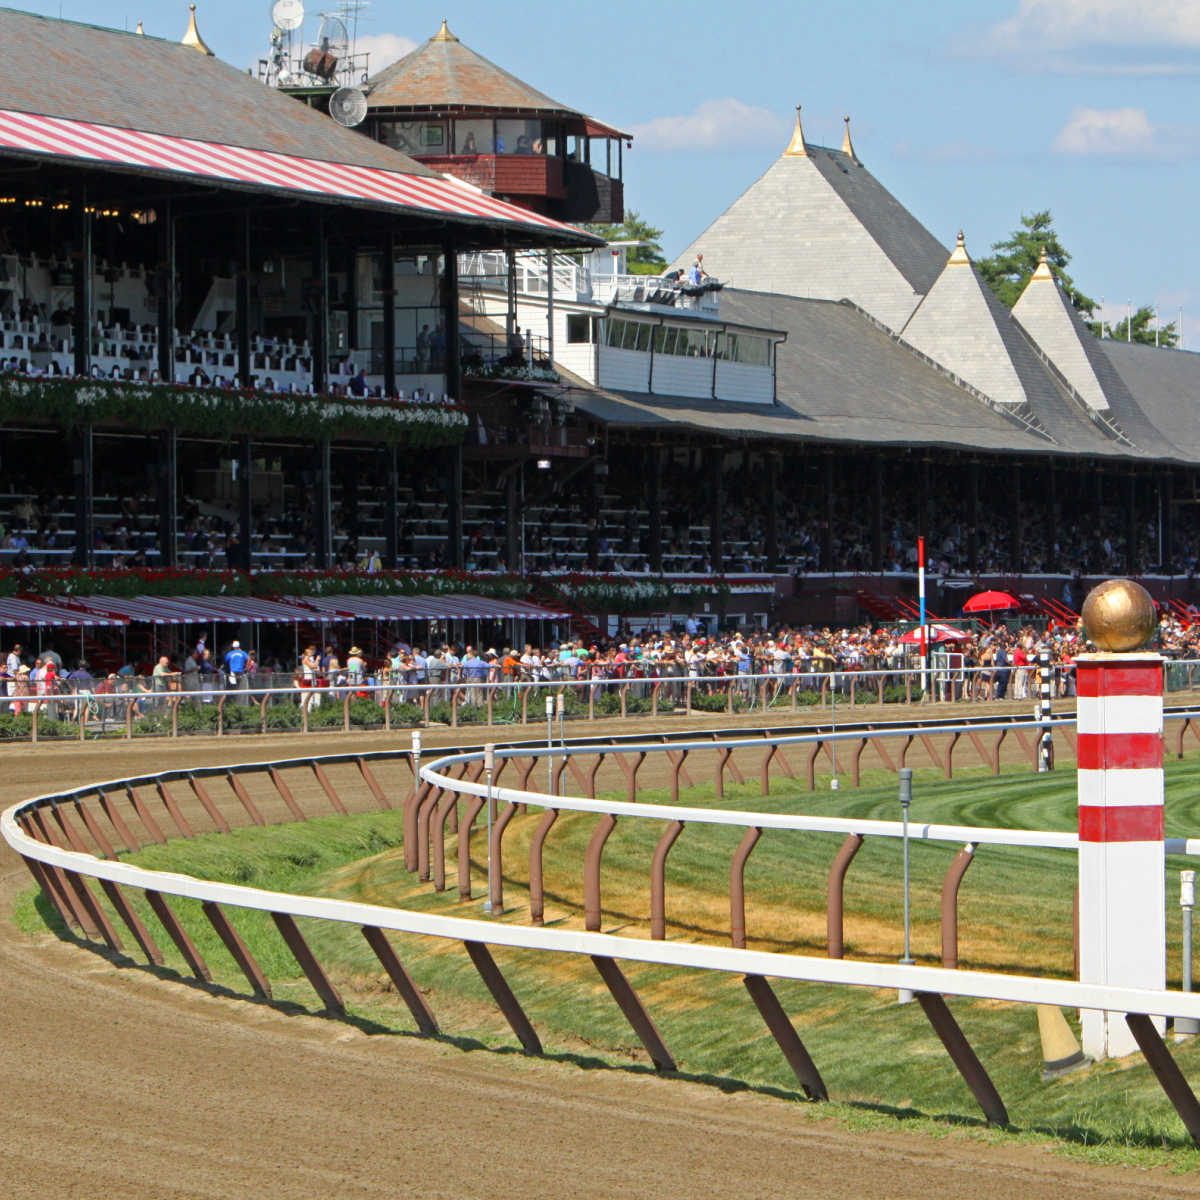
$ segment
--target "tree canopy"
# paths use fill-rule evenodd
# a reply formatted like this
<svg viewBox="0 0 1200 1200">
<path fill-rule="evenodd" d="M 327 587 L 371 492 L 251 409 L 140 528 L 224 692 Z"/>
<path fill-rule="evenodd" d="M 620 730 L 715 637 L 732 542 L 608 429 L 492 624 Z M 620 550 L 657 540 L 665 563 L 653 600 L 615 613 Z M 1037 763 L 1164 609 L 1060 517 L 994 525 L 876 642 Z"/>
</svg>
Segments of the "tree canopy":
<svg viewBox="0 0 1200 1200">
<path fill-rule="evenodd" d="M 1140 344 L 1164 347 L 1174 347 L 1178 345 L 1178 331 L 1176 321 L 1155 329 L 1156 313 L 1152 306 L 1142 305 L 1129 316 L 1114 320 L 1089 322 L 1089 326 L 1097 337 L 1109 337 L 1119 340 L 1128 340 Z"/>
<path fill-rule="evenodd" d="M 645 244 L 629 247 L 626 259 L 631 274 L 658 274 L 667 267 L 660 242 L 664 231 L 651 225 L 634 210 L 630 210 L 622 224 L 588 224 L 583 228 L 609 241 L 638 241 Z"/>
<path fill-rule="evenodd" d="M 1078 289 L 1065 268 L 1072 258 L 1062 245 L 1054 228 L 1052 214 L 1048 209 L 1021 216 L 1021 224 L 1006 241 L 994 243 L 991 256 L 975 261 L 980 273 L 1003 303 L 1011 309 L 1016 303 L 1045 252 L 1048 264 L 1074 307 L 1084 319 L 1095 336 L 1129 340 L 1143 344 L 1171 347 L 1178 345 L 1178 330 L 1174 322 L 1158 329 L 1156 343 L 1155 310 L 1151 305 L 1142 305 L 1128 318 L 1108 322 L 1096 316 L 1097 303 Z"/>
<path fill-rule="evenodd" d="M 1085 317 L 1092 317 L 1097 303 L 1077 289 L 1066 268 L 1072 257 L 1062 245 L 1054 228 L 1052 214 L 1048 209 L 1027 215 L 1022 213 L 1020 226 L 1007 240 L 993 244 L 991 256 L 977 260 L 976 264 L 983 277 L 1006 306 L 1013 308 L 1037 266 L 1044 249 L 1051 270 L 1062 285 L 1074 308 Z"/>
</svg>

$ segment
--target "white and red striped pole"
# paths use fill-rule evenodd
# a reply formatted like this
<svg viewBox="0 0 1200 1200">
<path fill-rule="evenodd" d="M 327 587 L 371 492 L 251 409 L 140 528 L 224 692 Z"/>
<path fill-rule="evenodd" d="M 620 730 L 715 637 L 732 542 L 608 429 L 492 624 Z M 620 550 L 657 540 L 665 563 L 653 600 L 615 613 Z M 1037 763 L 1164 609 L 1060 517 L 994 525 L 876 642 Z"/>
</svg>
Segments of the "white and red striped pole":
<svg viewBox="0 0 1200 1200">
<path fill-rule="evenodd" d="M 1164 989 L 1166 972 L 1163 744 L 1163 659 L 1155 653 L 1086 654 L 1076 659 L 1078 756 L 1079 902 L 1079 978 L 1086 983 Z M 1118 1057 L 1138 1050 L 1121 1014 L 1086 1010 L 1081 1012 L 1083 1050 L 1090 1058 Z"/>
</svg>

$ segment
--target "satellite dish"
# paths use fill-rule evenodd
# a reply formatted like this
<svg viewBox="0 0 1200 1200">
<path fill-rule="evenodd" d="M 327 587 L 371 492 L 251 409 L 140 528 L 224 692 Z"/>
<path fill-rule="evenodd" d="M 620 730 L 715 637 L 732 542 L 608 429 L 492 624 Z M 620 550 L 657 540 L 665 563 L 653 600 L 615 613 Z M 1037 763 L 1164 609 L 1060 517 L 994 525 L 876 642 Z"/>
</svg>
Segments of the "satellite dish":
<svg viewBox="0 0 1200 1200">
<path fill-rule="evenodd" d="M 366 96 L 361 89 L 354 87 L 340 87 L 331 95 L 329 103 L 329 113 L 333 120 L 340 125 L 347 127 L 357 126 L 364 120 L 368 109 Z"/>
<path fill-rule="evenodd" d="M 271 9 L 272 19 L 276 27 L 286 32 L 293 31 L 301 26 L 304 16 L 304 11 L 302 0 L 275 0 Z"/>
<path fill-rule="evenodd" d="M 337 59 L 344 59 L 349 51 L 350 38 L 346 25 L 338 16 L 324 16 L 318 33 L 317 44 L 323 52 L 333 55 Z"/>
</svg>

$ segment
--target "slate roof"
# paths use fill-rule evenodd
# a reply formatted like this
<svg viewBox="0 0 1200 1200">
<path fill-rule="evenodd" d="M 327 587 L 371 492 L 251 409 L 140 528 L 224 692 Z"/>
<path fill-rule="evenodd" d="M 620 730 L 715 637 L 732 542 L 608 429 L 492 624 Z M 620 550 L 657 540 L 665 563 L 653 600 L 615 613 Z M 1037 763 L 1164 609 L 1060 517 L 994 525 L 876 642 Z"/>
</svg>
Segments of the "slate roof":
<svg viewBox="0 0 1200 1200">
<path fill-rule="evenodd" d="M 997 412 L 927 362 L 853 305 L 727 288 L 722 293 L 722 317 L 745 326 L 786 330 L 788 339 L 777 347 L 777 403 L 774 407 L 657 396 L 603 389 L 573 388 L 572 397 L 580 408 L 609 423 L 634 427 L 683 426 L 733 437 L 802 439 L 829 442 L 901 446 L 935 445 L 949 448 L 1034 453 L 1060 450 L 1012 416 Z"/>
<path fill-rule="evenodd" d="M 1181 448 L 1155 425 L 1103 351 L 1101 341 L 1096 338 L 1046 265 L 1041 265 L 1030 280 L 1013 310 L 1013 315 L 1086 402 L 1105 412 L 1110 420 L 1143 452 L 1156 457 L 1178 457 Z"/>
<path fill-rule="evenodd" d="M 1102 370 L 1113 379 L 1159 435 L 1173 457 L 1193 462 L 1200 462 L 1200 353 L 1128 343 L 1113 339 L 1093 339 Z"/>
<path fill-rule="evenodd" d="M 429 168 L 333 122 L 330 118 L 276 90 L 265 87 L 236 68 L 176 42 L 0 8 L 0 45 L 20 48 L 19 62 L 25 68 L 0 71 L 0 109 L 87 120 L 101 124 L 424 176 L 435 175 Z"/>
<path fill-rule="evenodd" d="M 1121 446 L 1121 432 L 1108 426 L 1075 393 L 991 289 L 965 251 L 961 237 L 944 270 L 901 332 L 903 339 L 995 401 L 1025 413 L 1060 446 L 1079 452 L 1109 455 Z"/>
<path fill-rule="evenodd" d="M 629 137 L 544 94 L 468 47 L 450 32 L 444 20 L 441 30 L 409 54 L 371 77 L 367 82 L 368 105 L 371 110 L 406 109 L 429 111 L 460 109 L 504 111 L 556 115 L 585 121 L 598 133 L 608 132 L 613 136 Z"/>
<path fill-rule="evenodd" d="M 945 263 L 946 250 L 850 153 L 806 144 L 804 155 L 787 151 L 677 258 L 674 265 L 686 267 L 701 252 L 707 272 L 739 288 L 831 300 L 847 297 L 896 330 L 902 326 Z"/>
</svg>

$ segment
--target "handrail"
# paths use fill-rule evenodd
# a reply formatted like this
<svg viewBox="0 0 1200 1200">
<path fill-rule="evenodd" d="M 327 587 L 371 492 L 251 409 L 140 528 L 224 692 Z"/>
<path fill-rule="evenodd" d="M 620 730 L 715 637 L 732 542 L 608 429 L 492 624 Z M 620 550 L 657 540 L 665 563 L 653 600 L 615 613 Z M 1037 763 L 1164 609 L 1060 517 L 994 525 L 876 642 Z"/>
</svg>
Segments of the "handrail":
<svg viewBox="0 0 1200 1200">
<path fill-rule="evenodd" d="M 806 956 L 540 927 L 526 927 L 341 900 L 290 894 L 199 879 L 182 873 L 156 871 L 39 842 L 22 832 L 15 817 L 23 808 L 56 799 L 49 795 L 16 804 L 0 815 L 0 834 L 20 856 L 98 879 L 207 902 L 462 941 L 557 952 L 804 981 L 928 992 L 1033 1004 L 1044 1004 L 1169 1017 L 1200 1017 L 1200 993 L 1098 985 L 1040 977 Z"/>
</svg>

